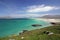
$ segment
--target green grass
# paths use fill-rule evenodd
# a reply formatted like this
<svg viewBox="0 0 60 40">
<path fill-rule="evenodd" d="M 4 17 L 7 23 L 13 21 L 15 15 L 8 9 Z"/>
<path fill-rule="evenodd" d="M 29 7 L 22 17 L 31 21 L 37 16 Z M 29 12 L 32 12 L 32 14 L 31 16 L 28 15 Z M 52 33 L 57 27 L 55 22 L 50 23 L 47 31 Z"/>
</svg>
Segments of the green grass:
<svg viewBox="0 0 60 40">
<path fill-rule="evenodd" d="M 49 26 L 51 27 L 41 28 L 43 29 L 38 29 L 30 31 L 28 31 L 24 33 L 23 33 L 20 35 L 8 37 L 0 38 L 0 40 L 6 40 L 13 39 L 18 40 L 22 40 L 21 38 L 23 35 L 24 39 L 23 40 L 60 40 L 60 26 Z M 49 31 L 55 33 L 53 35 L 49 35 L 42 33 L 45 31 Z"/>
</svg>

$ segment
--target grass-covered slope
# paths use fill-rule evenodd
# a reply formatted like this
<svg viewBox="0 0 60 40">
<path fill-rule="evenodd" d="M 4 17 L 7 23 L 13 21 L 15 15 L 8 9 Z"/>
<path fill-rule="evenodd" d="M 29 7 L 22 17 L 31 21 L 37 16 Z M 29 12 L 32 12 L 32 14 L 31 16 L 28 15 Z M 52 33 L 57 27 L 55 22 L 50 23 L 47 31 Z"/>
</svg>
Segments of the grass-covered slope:
<svg viewBox="0 0 60 40">
<path fill-rule="evenodd" d="M 20 40 L 60 40 L 60 26 L 52 26 L 48 27 L 40 29 L 29 31 L 21 34 L 21 35 L 9 37 L 0 38 L 0 40 L 7 40 L 11 39 Z M 43 33 L 45 31 L 49 31 L 54 33 L 55 34 L 50 35 Z M 21 39 L 21 37 L 24 37 L 24 39 Z"/>
</svg>

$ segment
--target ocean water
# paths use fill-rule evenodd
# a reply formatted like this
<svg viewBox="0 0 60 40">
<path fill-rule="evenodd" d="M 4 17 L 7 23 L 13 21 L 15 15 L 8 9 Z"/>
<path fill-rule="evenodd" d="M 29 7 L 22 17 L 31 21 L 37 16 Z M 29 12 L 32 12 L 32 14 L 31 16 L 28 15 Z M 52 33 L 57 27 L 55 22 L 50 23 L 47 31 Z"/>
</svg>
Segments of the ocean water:
<svg viewBox="0 0 60 40">
<path fill-rule="evenodd" d="M 43 28 L 48 26 L 49 25 L 51 24 L 48 22 L 42 21 L 42 20 L 30 19 L 0 19 L 0 37 L 9 36 L 15 34 L 17 35 L 18 34 L 24 30 L 30 30 L 28 31 L 33 30 Z M 43 26 L 36 27 L 30 26 L 33 24 L 39 24 Z"/>
</svg>

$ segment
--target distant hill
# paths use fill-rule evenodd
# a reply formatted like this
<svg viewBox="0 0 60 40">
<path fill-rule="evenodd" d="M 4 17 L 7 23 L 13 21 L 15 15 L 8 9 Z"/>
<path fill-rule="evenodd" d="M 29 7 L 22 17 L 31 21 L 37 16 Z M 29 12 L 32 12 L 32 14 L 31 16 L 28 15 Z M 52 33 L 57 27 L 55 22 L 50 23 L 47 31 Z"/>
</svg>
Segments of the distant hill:
<svg viewBox="0 0 60 40">
<path fill-rule="evenodd" d="M 52 19 L 60 19 L 60 15 L 44 15 L 46 16 L 42 16 L 41 18 L 45 18 Z"/>
</svg>

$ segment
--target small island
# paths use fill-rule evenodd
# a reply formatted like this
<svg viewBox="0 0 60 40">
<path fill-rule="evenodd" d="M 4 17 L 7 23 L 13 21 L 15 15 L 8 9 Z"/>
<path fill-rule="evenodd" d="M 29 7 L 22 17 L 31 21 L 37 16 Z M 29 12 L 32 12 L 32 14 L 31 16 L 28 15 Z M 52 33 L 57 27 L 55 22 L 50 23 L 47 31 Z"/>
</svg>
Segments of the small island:
<svg viewBox="0 0 60 40">
<path fill-rule="evenodd" d="M 32 26 L 34 27 L 43 26 L 39 24 L 34 24 Z"/>
<path fill-rule="evenodd" d="M 56 25 L 56 23 L 52 22 L 51 23 L 52 25 Z"/>
</svg>

